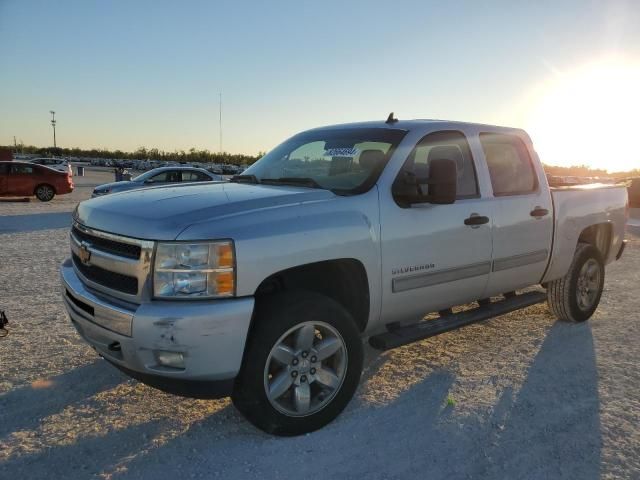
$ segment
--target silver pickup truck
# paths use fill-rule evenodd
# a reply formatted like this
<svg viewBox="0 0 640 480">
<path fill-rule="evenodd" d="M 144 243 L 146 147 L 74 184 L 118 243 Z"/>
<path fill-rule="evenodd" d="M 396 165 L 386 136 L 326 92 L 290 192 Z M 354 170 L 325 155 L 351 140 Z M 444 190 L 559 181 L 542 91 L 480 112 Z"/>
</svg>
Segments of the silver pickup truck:
<svg viewBox="0 0 640 480">
<path fill-rule="evenodd" d="M 202 398 L 231 395 L 235 406 L 257 427 L 278 435 L 294 435 L 318 429 L 338 416 L 355 393 L 362 369 L 364 338 L 376 349 L 390 349 L 544 301 L 558 319 L 573 322 L 587 321 L 598 305 L 603 288 L 606 265 L 622 256 L 628 205 L 624 186 L 585 186 L 551 190 L 528 135 L 522 130 L 484 125 L 432 120 L 399 121 L 391 117 L 385 121 L 331 126 L 303 132 L 282 143 L 230 183 L 156 187 L 87 200 L 77 207 L 70 236 L 71 256 L 61 267 L 64 301 L 70 317 L 79 334 L 107 360 L 131 376 L 165 391 Z M 475 304 L 455 314 L 452 306 Z"/>
</svg>

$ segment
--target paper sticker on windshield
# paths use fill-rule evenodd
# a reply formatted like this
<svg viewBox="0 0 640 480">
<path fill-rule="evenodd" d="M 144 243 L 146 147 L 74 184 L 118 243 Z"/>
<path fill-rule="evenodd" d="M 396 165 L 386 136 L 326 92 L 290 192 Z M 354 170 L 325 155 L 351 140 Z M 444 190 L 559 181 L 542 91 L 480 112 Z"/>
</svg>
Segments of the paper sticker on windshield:
<svg viewBox="0 0 640 480">
<path fill-rule="evenodd" d="M 326 149 L 323 156 L 342 157 L 355 157 L 361 151 L 357 148 L 353 147 L 348 148 L 334 148 Z"/>
</svg>

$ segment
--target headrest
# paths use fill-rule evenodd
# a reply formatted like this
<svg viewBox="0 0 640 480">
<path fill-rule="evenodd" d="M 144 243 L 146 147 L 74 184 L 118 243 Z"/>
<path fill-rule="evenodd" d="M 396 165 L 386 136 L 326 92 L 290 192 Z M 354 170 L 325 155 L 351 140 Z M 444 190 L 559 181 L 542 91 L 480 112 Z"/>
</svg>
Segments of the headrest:
<svg viewBox="0 0 640 480">
<path fill-rule="evenodd" d="M 367 170 L 372 170 L 384 161 L 385 155 L 381 150 L 375 150 L 363 150 L 360 155 L 359 160 L 359 164 L 362 169 Z"/>
<path fill-rule="evenodd" d="M 460 149 L 457 145 L 444 145 L 442 146 L 434 146 L 429 152 L 428 159 L 428 163 L 436 159 L 448 159 L 453 160 L 456 164 L 459 172 L 463 167 L 463 158 L 462 153 Z"/>
</svg>

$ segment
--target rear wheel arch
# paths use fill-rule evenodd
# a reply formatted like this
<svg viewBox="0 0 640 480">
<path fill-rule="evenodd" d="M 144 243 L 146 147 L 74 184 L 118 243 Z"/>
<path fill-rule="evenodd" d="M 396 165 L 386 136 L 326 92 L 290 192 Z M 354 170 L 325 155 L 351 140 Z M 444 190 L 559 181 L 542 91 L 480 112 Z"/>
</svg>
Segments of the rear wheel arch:
<svg viewBox="0 0 640 480">
<path fill-rule="evenodd" d="M 47 186 L 51 188 L 56 195 L 57 193 L 57 191 L 54 185 L 50 183 L 44 182 L 38 183 L 35 187 L 33 192 L 35 193 L 39 187 L 43 186 Z"/>
<path fill-rule="evenodd" d="M 55 186 L 49 183 L 45 182 L 41 182 L 34 187 L 33 193 L 39 200 L 44 201 L 48 201 L 52 199 L 57 193 Z M 42 187 L 48 187 L 53 193 L 50 198 L 45 199 L 41 198 L 41 197 L 38 192 Z"/>
<path fill-rule="evenodd" d="M 576 248 L 577 249 L 581 243 L 584 244 L 588 244 L 594 246 L 600 253 L 605 262 L 608 256 L 611 244 L 612 230 L 612 225 L 609 223 L 601 223 L 597 224 L 591 225 L 583 229 L 579 236 Z"/>
<path fill-rule="evenodd" d="M 565 276 L 547 283 L 547 292 L 548 304 L 551 311 L 559 320 L 574 322 L 580 322 L 588 320 L 597 309 L 603 290 L 605 274 L 603 256 L 596 246 L 588 243 L 579 242 L 577 246 L 572 262 Z M 589 299 L 581 303 L 585 298 Z M 593 265 L 593 272 L 590 271 Z"/>
</svg>

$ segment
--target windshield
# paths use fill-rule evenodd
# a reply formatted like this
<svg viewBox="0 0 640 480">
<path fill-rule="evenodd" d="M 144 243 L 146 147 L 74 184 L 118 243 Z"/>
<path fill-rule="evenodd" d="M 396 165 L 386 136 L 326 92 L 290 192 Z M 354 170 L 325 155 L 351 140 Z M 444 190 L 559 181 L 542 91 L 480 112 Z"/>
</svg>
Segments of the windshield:
<svg viewBox="0 0 640 480">
<path fill-rule="evenodd" d="M 346 128 L 320 130 L 305 132 L 290 138 L 263 157 L 237 177 L 236 181 L 246 180 L 260 183 L 298 185 L 303 187 L 328 189 L 340 194 L 348 194 L 361 193 L 371 188 L 376 181 L 394 150 L 407 132 L 403 130 L 382 128 Z"/>
</svg>

